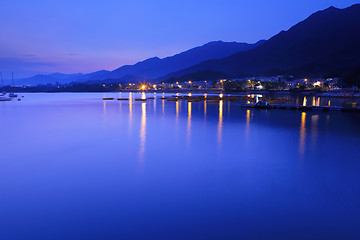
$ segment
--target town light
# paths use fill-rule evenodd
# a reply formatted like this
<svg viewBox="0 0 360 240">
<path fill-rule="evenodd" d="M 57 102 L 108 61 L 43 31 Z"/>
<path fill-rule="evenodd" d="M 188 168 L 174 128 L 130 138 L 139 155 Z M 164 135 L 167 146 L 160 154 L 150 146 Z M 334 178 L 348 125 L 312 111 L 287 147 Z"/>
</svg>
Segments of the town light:
<svg viewBox="0 0 360 240">
<path fill-rule="evenodd" d="M 316 87 L 316 86 L 320 87 L 321 83 L 322 82 L 318 81 L 314 83 L 313 86 Z"/>
</svg>

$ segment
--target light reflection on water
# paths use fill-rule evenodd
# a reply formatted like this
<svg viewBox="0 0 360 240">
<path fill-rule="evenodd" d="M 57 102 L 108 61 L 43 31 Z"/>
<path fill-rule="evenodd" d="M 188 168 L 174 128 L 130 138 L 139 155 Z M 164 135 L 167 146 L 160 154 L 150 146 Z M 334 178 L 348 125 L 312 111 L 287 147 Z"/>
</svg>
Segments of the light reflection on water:
<svg viewBox="0 0 360 240">
<path fill-rule="evenodd" d="M 146 103 L 142 103 L 141 105 L 142 111 L 141 119 L 140 136 L 140 142 L 139 157 L 139 161 L 141 169 L 143 169 L 145 151 L 146 133 Z"/>
<path fill-rule="evenodd" d="M 251 119 L 250 113 L 251 115 L 251 110 L 246 110 L 246 121 L 245 136 L 245 143 L 247 147 L 249 143 L 250 124 L 250 117 Z"/>
<path fill-rule="evenodd" d="M 304 97 L 303 102 L 303 106 L 307 106 L 307 99 L 308 98 Z"/>
<path fill-rule="evenodd" d="M 188 147 L 190 147 L 191 141 L 191 124 L 192 108 L 192 102 L 188 102 L 188 116 L 187 131 L 187 139 Z"/>
<path fill-rule="evenodd" d="M 158 99 L 139 102 L 132 100 L 143 97 L 143 93 L 116 93 L 96 94 L 84 93 L 80 94 L 26 94 L 22 102 L 0 103 L 0 131 L 2 135 L 0 170 L 0 231 L 4 239 L 37 239 L 76 239 L 80 236 L 85 239 L 176 239 L 175 233 L 180 233 L 178 239 L 258 239 L 265 236 L 269 239 L 304 239 L 313 234 L 319 234 L 319 239 L 330 239 L 333 235 L 351 239 L 358 236 L 358 220 L 360 216 L 357 200 L 360 196 L 358 188 L 360 181 L 359 151 L 360 136 L 359 115 L 350 113 L 311 111 L 271 110 L 267 111 L 241 108 L 240 103 L 223 100 L 217 103 L 180 101 L 172 102 L 164 100 L 159 96 L 169 97 L 173 94 L 159 94 Z M 126 101 L 102 101 L 103 96 L 130 98 Z M 315 98 L 315 104 L 321 103 L 320 98 Z M 145 93 L 146 98 L 157 95 Z M 308 97 L 310 105 L 314 99 Z M 300 104 L 304 102 L 304 98 L 299 99 Z"/>
<path fill-rule="evenodd" d="M 306 132 L 306 114 L 307 113 L 303 112 L 301 114 L 301 122 L 300 131 L 299 150 L 301 158 L 304 156 L 305 152 L 305 148 Z"/>
<path fill-rule="evenodd" d="M 223 123 L 223 107 L 224 101 L 222 100 L 220 101 L 219 102 L 219 112 L 218 129 L 218 148 L 221 148 L 222 139 Z"/>
</svg>

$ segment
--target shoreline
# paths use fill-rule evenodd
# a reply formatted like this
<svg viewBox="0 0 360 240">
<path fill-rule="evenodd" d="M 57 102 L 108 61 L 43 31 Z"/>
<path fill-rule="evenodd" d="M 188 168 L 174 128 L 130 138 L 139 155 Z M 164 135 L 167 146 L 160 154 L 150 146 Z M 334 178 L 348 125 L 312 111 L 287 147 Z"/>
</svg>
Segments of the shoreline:
<svg viewBox="0 0 360 240">
<path fill-rule="evenodd" d="M 15 91 L 18 93 L 122 93 L 120 92 L 129 93 L 131 92 L 136 93 L 143 93 L 141 92 L 150 93 L 175 93 L 186 94 L 190 93 L 199 94 L 206 94 L 204 93 L 213 94 L 219 94 L 242 95 L 254 95 L 258 94 L 263 95 L 276 95 L 299 96 L 310 96 L 334 98 L 360 99 L 360 92 L 355 90 L 343 90 L 322 92 L 318 92 L 310 90 L 301 91 L 283 90 L 249 90 L 229 92 L 224 91 L 220 89 L 166 89 L 164 90 L 132 90 L 110 91 L 49 91 Z"/>
</svg>

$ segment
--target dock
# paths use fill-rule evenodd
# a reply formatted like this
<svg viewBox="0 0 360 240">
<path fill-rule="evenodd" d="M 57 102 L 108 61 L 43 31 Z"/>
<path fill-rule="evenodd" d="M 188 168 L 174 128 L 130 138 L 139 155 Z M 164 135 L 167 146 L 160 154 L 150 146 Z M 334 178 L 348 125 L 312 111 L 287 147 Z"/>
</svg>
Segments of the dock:
<svg viewBox="0 0 360 240">
<path fill-rule="evenodd" d="M 277 109 L 290 110 L 309 111 L 322 111 L 327 112 L 332 111 L 351 112 L 360 112 L 360 108 L 352 107 L 347 107 L 327 106 L 312 106 L 292 105 L 281 105 L 275 104 L 263 106 L 258 105 L 254 104 L 241 104 L 241 107 L 245 108 L 254 109 Z"/>
<path fill-rule="evenodd" d="M 240 99 L 239 97 L 231 96 L 180 96 L 174 95 L 171 97 L 166 97 L 162 96 L 160 99 L 169 101 L 170 102 L 176 102 L 182 100 L 189 102 L 196 102 L 205 101 L 208 103 L 218 103 L 221 101 L 236 102 L 240 102 L 240 107 L 248 109 L 261 109 L 274 110 L 278 109 L 285 110 L 311 111 L 320 111 L 327 112 L 331 111 L 350 112 L 360 112 L 360 108 L 353 103 L 351 104 L 347 104 L 343 107 L 337 106 L 308 106 L 288 104 L 284 103 L 276 104 L 279 100 L 283 100 L 285 102 L 291 102 L 288 100 L 284 99 L 271 100 L 265 105 L 260 104 L 256 104 L 254 100 L 248 97 L 244 97 Z M 157 99 L 153 97 L 147 98 L 138 98 L 134 100 L 136 101 L 144 102 L 150 99 Z M 114 98 L 105 98 L 104 96 L 103 100 L 114 100 Z M 129 98 L 119 98 L 116 100 L 129 100 Z M 244 103 L 245 100 L 249 103 Z"/>
</svg>

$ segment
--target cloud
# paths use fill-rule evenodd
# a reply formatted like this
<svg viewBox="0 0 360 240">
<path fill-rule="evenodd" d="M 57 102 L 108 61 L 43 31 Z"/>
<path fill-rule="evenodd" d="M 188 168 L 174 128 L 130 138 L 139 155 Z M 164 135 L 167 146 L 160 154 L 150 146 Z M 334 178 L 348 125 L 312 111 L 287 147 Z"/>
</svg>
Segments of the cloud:
<svg viewBox="0 0 360 240">
<path fill-rule="evenodd" d="M 10 58 L 0 58 L 0 72 L 2 72 L 8 75 L 12 72 L 18 77 L 27 77 L 27 76 L 39 73 L 48 72 L 45 70 L 49 67 L 53 67 L 58 66 L 58 64 L 51 62 L 38 61 L 34 61 L 34 59 L 28 60 L 30 59 Z"/>
<path fill-rule="evenodd" d="M 46 66 L 56 66 L 56 64 L 55 63 L 47 62 L 31 61 L 23 59 L 15 58 L 0 58 L 0 68 L 11 68 L 13 67 L 19 69 L 23 67 L 29 67 Z"/>
<path fill-rule="evenodd" d="M 27 54 L 23 56 L 27 57 L 36 57 L 36 55 L 34 54 Z"/>
</svg>

